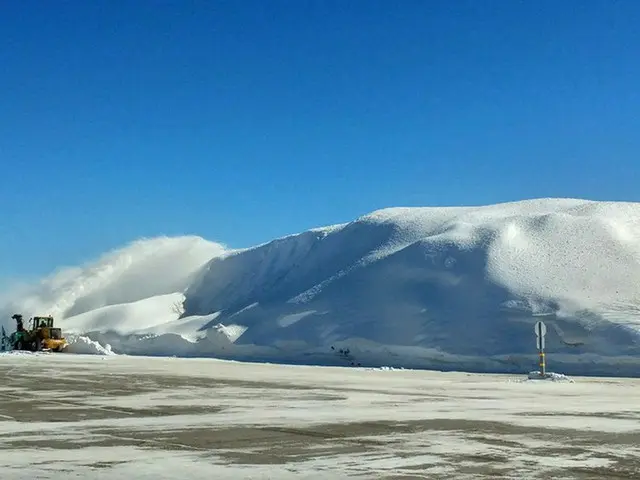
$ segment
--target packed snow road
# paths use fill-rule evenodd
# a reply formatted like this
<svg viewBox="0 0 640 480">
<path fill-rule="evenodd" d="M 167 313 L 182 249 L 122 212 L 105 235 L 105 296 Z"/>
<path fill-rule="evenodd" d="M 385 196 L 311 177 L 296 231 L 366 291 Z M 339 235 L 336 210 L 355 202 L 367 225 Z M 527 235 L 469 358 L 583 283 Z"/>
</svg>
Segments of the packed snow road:
<svg viewBox="0 0 640 480">
<path fill-rule="evenodd" d="M 86 479 L 207 478 L 337 479 L 342 478 L 640 478 L 640 380 L 576 378 L 574 383 L 525 381 L 526 376 L 473 375 L 457 373 L 284 366 L 191 359 L 40 354 L 36 355 L 0 354 L 0 374 L 4 382 L 0 394 L 0 466 L 3 478 L 60 478 L 72 475 Z"/>
</svg>

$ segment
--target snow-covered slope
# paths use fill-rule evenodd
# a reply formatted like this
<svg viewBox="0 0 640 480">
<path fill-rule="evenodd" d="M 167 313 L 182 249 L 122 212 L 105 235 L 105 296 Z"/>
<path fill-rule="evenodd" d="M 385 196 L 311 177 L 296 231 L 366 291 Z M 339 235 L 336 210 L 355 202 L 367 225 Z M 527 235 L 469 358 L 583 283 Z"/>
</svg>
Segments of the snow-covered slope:
<svg viewBox="0 0 640 480">
<path fill-rule="evenodd" d="M 534 322 L 542 318 L 548 325 L 547 346 L 549 363 L 570 373 L 638 374 L 640 366 L 640 204 L 560 199 L 542 199 L 478 207 L 432 208 L 394 208 L 377 211 L 346 224 L 311 230 L 249 249 L 229 251 L 199 239 L 162 239 L 137 243 L 100 261 L 98 265 L 56 275 L 22 300 L 23 314 L 35 314 L 34 307 L 53 309 L 66 328 L 112 346 L 115 352 L 219 356 L 229 358 L 316 363 L 374 364 L 484 370 L 530 370 L 535 364 Z"/>
</svg>

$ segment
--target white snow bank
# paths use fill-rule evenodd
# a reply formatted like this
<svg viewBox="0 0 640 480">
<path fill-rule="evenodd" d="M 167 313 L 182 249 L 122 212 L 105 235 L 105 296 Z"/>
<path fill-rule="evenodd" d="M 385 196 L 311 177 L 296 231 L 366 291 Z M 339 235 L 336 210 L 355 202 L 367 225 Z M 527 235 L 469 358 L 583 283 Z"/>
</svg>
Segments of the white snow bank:
<svg viewBox="0 0 640 480">
<path fill-rule="evenodd" d="M 94 331 L 109 331 L 125 335 L 133 331 L 151 330 L 155 327 L 162 327 L 167 324 L 171 324 L 177 320 L 183 312 L 182 305 L 185 296 L 181 293 L 173 293 L 160 295 L 129 303 L 106 306 L 77 315 L 67 317 L 64 322 L 65 330 L 71 333 L 80 333 Z"/>
<path fill-rule="evenodd" d="M 531 371 L 528 375 L 528 381 L 535 380 L 539 380 L 555 382 L 565 382 L 574 383 L 574 381 L 565 375 L 563 374 L 552 372 L 547 372 L 543 375 L 538 371 Z"/>
<path fill-rule="evenodd" d="M 232 359 L 366 366 L 415 367 L 485 371 L 527 372 L 537 364 L 533 323 L 542 318 L 547 324 L 548 364 L 569 374 L 638 375 L 640 366 L 640 204 L 559 199 L 542 199 L 478 207 L 432 208 L 396 208 L 377 211 L 348 223 L 292 235 L 249 249 L 229 251 L 198 238 L 162 239 L 138 242 L 91 265 L 55 275 L 2 311 L 30 314 L 54 311 L 65 329 L 111 346 L 114 352 L 162 355 L 209 355 Z"/>
<path fill-rule="evenodd" d="M 83 354 L 114 355 L 114 353 L 111 349 L 111 345 L 107 344 L 103 346 L 85 336 L 72 335 L 67 337 L 69 345 L 67 348 L 67 353 Z"/>
</svg>

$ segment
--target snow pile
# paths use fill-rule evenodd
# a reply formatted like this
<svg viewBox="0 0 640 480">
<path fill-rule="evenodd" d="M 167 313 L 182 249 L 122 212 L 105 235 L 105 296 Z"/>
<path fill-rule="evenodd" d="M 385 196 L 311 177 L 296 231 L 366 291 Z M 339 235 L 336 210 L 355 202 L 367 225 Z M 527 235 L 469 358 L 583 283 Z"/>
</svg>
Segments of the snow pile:
<svg viewBox="0 0 640 480">
<path fill-rule="evenodd" d="M 232 359 L 397 368 L 427 368 L 485 371 L 528 372 L 537 362 L 533 324 L 542 318 L 547 325 L 547 361 L 555 368 L 568 373 L 638 375 L 640 365 L 640 204 L 560 199 L 542 199 L 478 207 L 424 208 L 394 208 L 377 211 L 346 224 L 310 230 L 248 249 L 232 251 L 198 238 L 160 239 L 137 242 L 84 268 L 64 271 L 44 281 L 4 312 L 20 311 L 25 314 L 54 313 L 66 330 L 112 346 L 113 352 L 158 355 L 206 355 Z"/>
<path fill-rule="evenodd" d="M 182 313 L 182 304 L 185 295 L 178 293 L 165 294 L 123 304 L 109 305 L 68 317 L 64 324 L 67 330 L 78 332 L 102 331 L 106 325 L 110 331 L 124 335 L 132 331 L 151 330 L 155 327 L 161 327 L 176 321 Z"/>
<path fill-rule="evenodd" d="M 103 346 L 87 337 L 78 335 L 72 335 L 67 338 L 69 344 L 67 348 L 67 353 L 83 354 L 114 355 L 114 353 L 111 349 L 111 345 L 107 344 Z"/>
<path fill-rule="evenodd" d="M 535 380 L 541 380 L 555 382 L 563 382 L 574 383 L 574 381 L 565 375 L 563 374 L 552 372 L 545 372 L 544 377 L 540 371 L 531 371 L 528 375 L 528 381 Z"/>
</svg>

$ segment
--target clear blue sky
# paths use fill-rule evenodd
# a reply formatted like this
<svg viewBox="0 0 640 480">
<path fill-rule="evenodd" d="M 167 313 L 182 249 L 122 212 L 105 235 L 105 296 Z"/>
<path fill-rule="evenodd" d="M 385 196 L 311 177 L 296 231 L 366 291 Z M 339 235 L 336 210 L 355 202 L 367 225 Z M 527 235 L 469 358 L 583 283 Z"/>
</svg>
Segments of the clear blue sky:
<svg viewBox="0 0 640 480">
<path fill-rule="evenodd" d="M 501 1 L 276 0 L 139 2 L 89 1 L 49 2 L 22 0 L 3 3 L 0 12 L 0 279 L 43 274 L 58 266 L 76 264 L 142 236 L 196 234 L 240 248 L 315 226 L 346 221 L 377 208 L 392 206 L 479 204 L 547 196 L 640 201 L 640 4 L 637 0 Z"/>
</svg>

